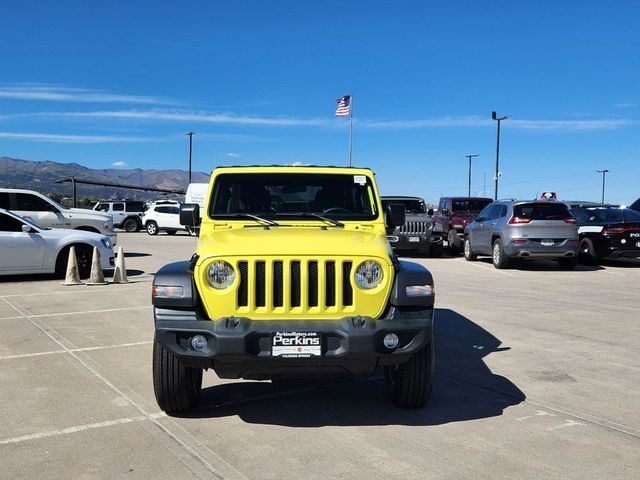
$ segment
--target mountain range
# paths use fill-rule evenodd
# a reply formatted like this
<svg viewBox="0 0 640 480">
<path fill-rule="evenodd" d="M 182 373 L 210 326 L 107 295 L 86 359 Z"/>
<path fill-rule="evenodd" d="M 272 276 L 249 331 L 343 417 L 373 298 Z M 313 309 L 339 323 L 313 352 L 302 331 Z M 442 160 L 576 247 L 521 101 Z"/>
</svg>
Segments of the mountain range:
<svg viewBox="0 0 640 480">
<path fill-rule="evenodd" d="M 73 177 L 79 180 L 90 180 L 100 182 L 131 185 L 174 190 L 185 190 L 188 185 L 188 172 L 183 170 L 135 169 L 93 169 L 74 163 L 61 163 L 50 161 L 33 161 L 0 156 L 0 188 L 20 188 L 34 190 L 44 194 L 57 197 L 72 196 L 72 187 L 70 183 L 54 183 L 63 178 Z M 126 198 L 131 199 L 150 200 L 160 197 L 167 198 L 167 196 L 154 192 L 81 184 L 77 184 L 77 192 L 78 198 L 97 200 L 120 199 Z M 202 172 L 192 172 L 192 183 L 208 183 L 209 175 Z"/>
</svg>

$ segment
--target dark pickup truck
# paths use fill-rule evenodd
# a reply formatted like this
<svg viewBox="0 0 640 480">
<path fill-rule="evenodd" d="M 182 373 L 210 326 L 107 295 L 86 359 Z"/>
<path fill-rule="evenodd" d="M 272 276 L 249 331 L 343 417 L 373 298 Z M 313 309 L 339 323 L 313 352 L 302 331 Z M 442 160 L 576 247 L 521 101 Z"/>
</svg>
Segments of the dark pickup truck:
<svg viewBox="0 0 640 480">
<path fill-rule="evenodd" d="M 478 197 L 441 197 L 438 209 L 434 214 L 432 218 L 434 234 L 439 234 L 446 238 L 451 253 L 457 255 L 462 251 L 464 231 L 467 224 L 472 222 L 483 209 L 488 205 L 494 201 L 490 198 Z"/>
<path fill-rule="evenodd" d="M 432 257 L 441 257 L 443 248 L 443 240 L 441 235 L 433 233 L 433 227 L 431 219 L 432 210 L 428 210 L 425 201 L 419 197 L 397 196 L 381 196 L 384 210 L 386 211 L 388 204 L 401 204 L 405 206 L 406 216 L 406 220 L 404 224 L 388 232 L 387 238 L 395 251 L 411 252 L 415 252 Z"/>
</svg>

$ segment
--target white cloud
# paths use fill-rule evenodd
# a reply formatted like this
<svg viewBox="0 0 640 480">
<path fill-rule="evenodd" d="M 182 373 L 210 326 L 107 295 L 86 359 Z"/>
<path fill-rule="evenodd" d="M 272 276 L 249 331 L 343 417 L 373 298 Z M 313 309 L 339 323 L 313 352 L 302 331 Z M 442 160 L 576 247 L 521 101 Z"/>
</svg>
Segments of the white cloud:
<svg viewBox="0 0 640 480">
<path fill-rule="evenodd" d="M 75 102 L 110 103 L 117 103 L 170 105 L 175 103 L 164 98 L 149 96 L 114 94 L 99 90 L 73 88 L 61 86 L 40 84 L 25 84 L 18 86 L 0 86 L 0 98 L 6 98 L 18 100 L 35 100 L 52 101 Z"/>
<path fill-rule="evenodd" d="M 126 167 L 128 164 L 126 162 L 122 161 L 117 161 L 113 163 L 112 162 L 112 166 L 121 168 L 122 167 Z"/>
<path fill-rule="evenodd" d="M 238 158 L 242 156 L 238 153 L 232 152 L 227 152 L 229 153 L 225 153 L 224 155 L 231 158 Z"/>
<path fill-rule="evenodd" d="M 97 111 L 89 112 L 44 112 L 28 115 L 33 116 L 68 117 L 77 118 L 130 119 L 136 120 L 169 121 L 239 125 L 268 126 L 331 126 L 332 122 L 325 118 L 316 118 L 304 119 L 293 117 L 267 117 L 238 115 L 227 113 L 220 113 L 216 114 L 204 112 L 182 111 L 154 109 L 154 110 Z"/>
<path fill-rule="evenodd" d="M 160 138 L 136 137 L 97 135 L 69 135 L 61 134 L 39 133 L 0 132 L 0 138 L 15 140 L 26 140 L 39 142 L 60 143 L 84 143 L 88 144 L 105 143 L 133 143 L 164 140 Z"/>
<path fill-rule="evenodd" d="M 503 122 L 503 128 L 508 128 L 528 130 L 608 130 L 639 124 L 637 120 L 623 119 L 566 120 L 533 120 L 515 119 L 511 118 Z M 493 120 L 476 116 L 465 116 L 463 117 L 445 117 L 425 119 L 405 120 L 389 120 L 377 121 L 365 120 L 359 123 L 360 127 L 376 129 L 411 129 L 465 127 L 465 128 L 486 127 L 495 124 Z"/>
<path fill-rule="evenodd" d="M 613 105 L 613 107 L 618 108 L 632 108 L 637 106 L 637 104 L 636 103 L 628 102 L 624 102 L 620 103 L 617 103 Z"/>
</svg>

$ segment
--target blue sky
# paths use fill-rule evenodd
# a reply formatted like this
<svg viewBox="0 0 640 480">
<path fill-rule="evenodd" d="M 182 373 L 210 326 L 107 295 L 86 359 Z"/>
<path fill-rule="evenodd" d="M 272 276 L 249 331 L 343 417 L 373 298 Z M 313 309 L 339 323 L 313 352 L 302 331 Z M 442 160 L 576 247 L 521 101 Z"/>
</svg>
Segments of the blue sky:
<svg viewBox="0 0 640 480">
<path fill-rule="evenodd" d="M 595 170 L 609 168 L 607 200 L 628 203 L 640 196 L 640 40 L 640 2 L 612 2 L 468 1 L 446 2 L 404 1 L 255 1 L 111 2 L 3 2 L 0 39 L 0 156 L 79 163 L 94 168 L 187 168 L 188 140 L 183 133 L 194 130 L 194 170 L 208 171 L 221 164 L 345 164 L 348 160 L 348 120 L 334 117 L 335 99 L 351 91 L 354 95 L 354 164 L 375 169 L 382 193 L 420 195 L 433 202 L 442 194 L 465 194 L 467 189 L 467 154 L 481 154 L 474 162 L 472 192 L 482 195 L 486 176 L 486 193 L 492 197 L 495 162 L 495 124 L 489 116 L 492 109 L 512 117 L 502 123 L 500 197 L 531 197 L 542 190 L 556 190 L 563 199 L 600 199 L 601 177 Z"/>
</svg>

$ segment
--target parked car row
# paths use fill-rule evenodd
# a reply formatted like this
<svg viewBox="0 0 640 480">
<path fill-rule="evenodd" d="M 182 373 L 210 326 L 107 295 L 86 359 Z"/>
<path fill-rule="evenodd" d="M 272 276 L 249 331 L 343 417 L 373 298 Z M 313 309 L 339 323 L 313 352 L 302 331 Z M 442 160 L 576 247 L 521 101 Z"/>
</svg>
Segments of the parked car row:
<svg viewBox="0 0 640 480">
<path fill-rule="evenodd" d="M 53 228 L 45 227 L 25 217 L 20 216 L 0 207 L 0 275 L 12 275 L 46 273 L 54 273 L 60 276 L 64 275 L 71 246 L 75 247 L 80 278 L 87 278 L 91 271 L 92 255 L 95 246 L 100 253 L 101 265 L 103 269 L 110 269 L 115 267 L 115 258 L 111 241 L 108 236 L 93 232 L 76 229 Z"/>
<path fill-rule="evenodd" d="M 514 259 L 550 259 L 557 260 L 561 269 L 573 269 L 577 263 L 596 264 L 603 258 L 640 257 L 640 211 L 630 208 L 585 202 L 558 202 L 553 194 L 543 195 L 540 200 L 530 201 L 503 200 L 490 203 L 464 229 L 464 255 L 466 260 L 475 261 L 479 255 L 490 255 L 495 268 L 506 268 Z"/>
</svg>

